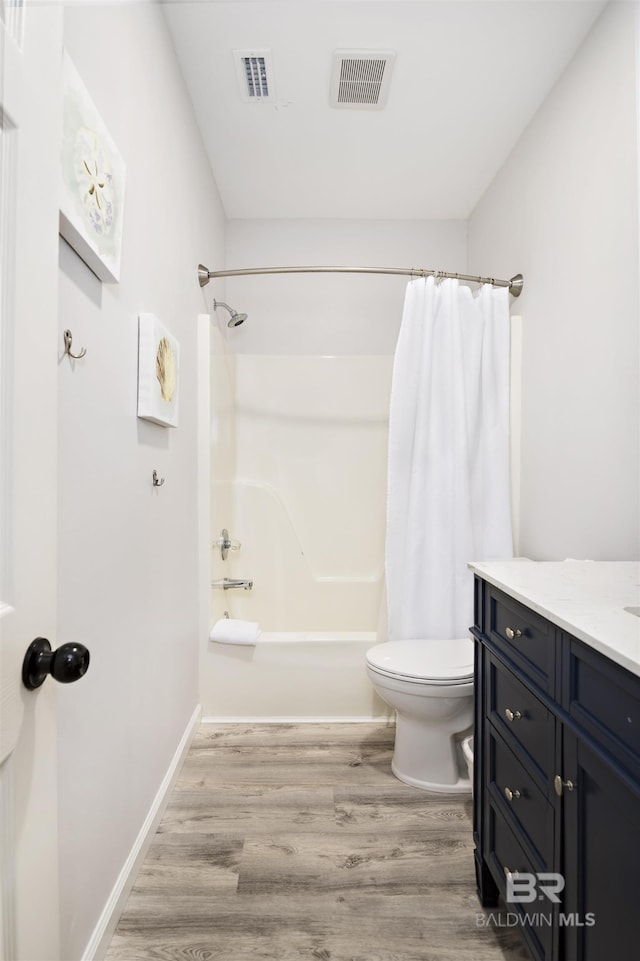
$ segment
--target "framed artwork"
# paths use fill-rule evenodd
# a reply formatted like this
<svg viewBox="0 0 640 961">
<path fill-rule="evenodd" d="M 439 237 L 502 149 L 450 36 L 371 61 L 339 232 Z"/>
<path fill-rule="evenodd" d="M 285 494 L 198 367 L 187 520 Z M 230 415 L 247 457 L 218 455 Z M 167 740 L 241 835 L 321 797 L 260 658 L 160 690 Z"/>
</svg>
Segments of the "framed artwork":
<svg viewBox="0 0 640 961">
<path fill-rule="evenodd" d="M 179 373 L 179 343 L 153 314 L 139 314 L 138 399 L 138 417 L 169 427 L 178 427 Z"/>
<path fill-rule="evenodd" d="M 106 283 L 119 283 L 123 226 L 125 181 L 125 165 L 73 63 L 65 52 L 62 67 L 62 125 L 59 232 L 97 276 Z"/>
</svg>

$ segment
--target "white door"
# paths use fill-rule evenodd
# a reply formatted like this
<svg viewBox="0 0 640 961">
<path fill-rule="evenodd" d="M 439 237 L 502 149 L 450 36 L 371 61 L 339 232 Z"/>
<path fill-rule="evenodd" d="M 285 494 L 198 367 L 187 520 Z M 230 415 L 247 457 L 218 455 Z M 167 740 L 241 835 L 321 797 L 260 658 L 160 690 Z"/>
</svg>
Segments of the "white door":
<svg viewBox="0 0 640 961">
<path fill-rule="evenodd" d="M 0 957 L 4 960 L 55 961 L 59 956 L 57 860 L 57 788 L 56 683 L 49 678 L 37 691 L 27 691 L 21 683 L 22 660 L 34 637 L 45 636 L 56 649 L 56 494 L 57 296 L 58 144 L 59 78 L 62 43 L 62 12 L 59 4 L 28 3 L 24 0 L 0 0 L 0 599 L 0 916 Z"/>
</svg>

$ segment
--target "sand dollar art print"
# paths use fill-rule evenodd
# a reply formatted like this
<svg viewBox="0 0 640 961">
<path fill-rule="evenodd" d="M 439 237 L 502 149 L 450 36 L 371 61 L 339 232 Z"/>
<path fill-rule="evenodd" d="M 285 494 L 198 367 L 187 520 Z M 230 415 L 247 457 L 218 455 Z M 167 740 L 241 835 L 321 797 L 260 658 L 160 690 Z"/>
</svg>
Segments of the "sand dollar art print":
<svg viewBox="0 0 640 961">
<path fill-rule="evenodd" d="M 175 358 L 169 340 L 164 336 L 160 341 L 156 356 L 156 374 L 160 387 L 162 396 L 165 401 L 171 402 L 176 386 L 176 369 Z"/>
<path fill-rule="evenodd" d="M 74 149 L 74 171 L 81 203 L 87 225 L 96 234 L 105 236 L 111 232 L 114 222 L 114 200 L 113 177 L 109 155 L 97 132 L 81 126 L 76 133 Z"/>
<path fill-rule="evenodd" d="M 179 374 L 180 344 L 154 314 L 139 314 L 138 402 L 137 416 L 163 426 L 178 427 Z"/>
<path fill-rule="evenodd" d="M 61 234 L 97 276 L 104 282 L 115 283 L 119 281 L 124 211 L 125 165 L 78 72 L 65 52 L 62 67 L 62 84 L 63 102 L 60 165 L 60 208 L 59 229 Z"/>
</svg>

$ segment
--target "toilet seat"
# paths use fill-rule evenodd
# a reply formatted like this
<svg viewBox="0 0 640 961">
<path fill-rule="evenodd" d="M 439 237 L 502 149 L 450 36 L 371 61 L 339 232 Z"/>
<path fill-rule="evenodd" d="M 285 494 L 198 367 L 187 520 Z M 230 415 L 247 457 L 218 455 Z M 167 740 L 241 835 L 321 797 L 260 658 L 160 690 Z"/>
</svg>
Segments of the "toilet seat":
<svg viewBox="0 0 640 961">
<path fill-rule="evenodd" d="M 474 655 L 474 645 L 470 638 L 449 640 L 408 640 L 390 641 L 375 646 L 366 653 L 366 661 L 372 671 L 386 677 L 437 686 L 442 686 L 473 681 Z"/>
</svg>

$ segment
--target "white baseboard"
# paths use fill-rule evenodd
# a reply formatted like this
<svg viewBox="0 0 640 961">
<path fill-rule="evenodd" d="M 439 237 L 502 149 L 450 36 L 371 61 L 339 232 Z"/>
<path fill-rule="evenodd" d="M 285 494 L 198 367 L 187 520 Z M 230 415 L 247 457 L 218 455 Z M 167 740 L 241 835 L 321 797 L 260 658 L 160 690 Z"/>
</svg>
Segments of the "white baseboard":
<svg viewBox="0 0 640 961">
<path fill-rule="evenodd" d="M 201 707 L 198 705 L 189 721 L 139 833 L 125 862 L 82 957 L 82 961 L 100 961 L 105 955 L 140 867 L 150 845 L 168 802 L 170 793 L 191 743 L 197 726 L 200 722 Z"/>
<path fill-rule="evenodd" d="M 343 724 L 350 723 L 395 723 L 395 715 L 381 715 L 377 716 L 206 716 L 201 718 L 201 724 L 237 723 L 242 724 L 252 723 L 259 724 L 326 724 L 339 723 Z"/>
</svg>

